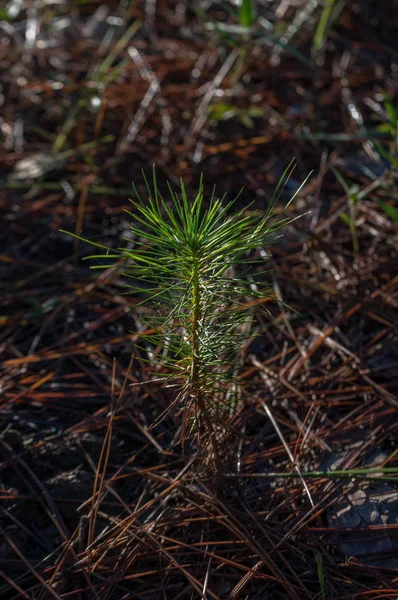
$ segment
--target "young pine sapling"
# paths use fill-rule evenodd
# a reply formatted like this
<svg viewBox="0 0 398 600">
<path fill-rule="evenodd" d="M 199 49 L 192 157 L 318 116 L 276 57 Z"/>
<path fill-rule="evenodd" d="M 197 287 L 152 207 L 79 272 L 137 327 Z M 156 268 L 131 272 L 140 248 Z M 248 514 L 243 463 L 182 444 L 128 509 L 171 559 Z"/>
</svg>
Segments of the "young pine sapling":
<svg viewBox="0 0 398 600">
<path fill-rule="evenodd" d="M 259 252 L 276 239 L 281 228 L 292 219 L 285 217 L 285 209 L 276 214 L 275 209 L 282 185 L 291 168 L 289 164 L 266 210 L 261 212 L 244 209 L 233 211 L 235 201 L 225 203 L 213 195 L 206 200 L 202 179 L 196 196 L 190 200 L 182 180 L 179 195 L 168 185 L 170 198 L 166 200 L 159 192 L 154 169 L 152 187 L 145 178 L 147 198 L 142 199 L 135 187 L 136 200 L 132 201 L 134 211 L 127 211 L 132 220 L 131 229 L 134 245 L 111 251 L 106 247 L 75 235 L 106 252 L 89 258 L 107 259 L 112 263 L 93 268 L 106 268 L 123 259 L 123 272 L 131 292 L 141 297 L 141 318 L 143 326 L 140 336 L 153 349 L 148 360 L 156 365 L 158 375 L 171 379 L 178 389 L 169 409 L 162 416 L 177 409 L 183 413 L 182 440 L 195 433 L 199 442 L 210 441 L 214 460 L 219 464 L 224 453 L 223 426 L 235 400 L 231 390 L 236 382 L 236 360 L 243 343 L 250 335 L 253 310 L 264 302 L 268 294 L 262 273 L 256 273 L 255 265 L 265 261 Z"/>
</svg>

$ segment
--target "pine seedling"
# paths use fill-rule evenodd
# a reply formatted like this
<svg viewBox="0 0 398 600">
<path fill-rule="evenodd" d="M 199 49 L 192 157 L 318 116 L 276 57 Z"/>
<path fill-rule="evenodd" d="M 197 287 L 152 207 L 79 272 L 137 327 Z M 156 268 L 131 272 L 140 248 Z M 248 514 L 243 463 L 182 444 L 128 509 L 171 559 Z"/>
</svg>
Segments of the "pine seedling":
<svg viewBox="0 0 398 600">
<path fill-rule="evenodd" d="M 190 199 L 182 180 L 179 195 L 168 184 L 169 198 L 164 198 L 159 191 L 154 170 L 152 186 L 145 178 L 147 198 L 142 198 L 135 187 L 136 200 L 132 201 L 134 211 L 127 211 L 132 220 L 131 231 L 134 244 L 114 251 L 84 239 L 107 253 L 90 257 L 110 260 L 106 268 L 123 259 L 125 276 L 129 291 L 140 298 L 140 316 L 143 326 L 140 335 L 146 358 L 156 370 L 156 377 L 167 377 L 172 388 L 177 390 L 168 410 L 163 413 L 161 418 L 172 412 L 183 413 L 182 439 L 196 437 L 197 441 L 210 441 L 216 462 L 220 461 L 222 454 L 224 424 L 230 412 L 231 390 L 236 382 L 236 361 L 245 339 L 250 336 L 253 310 L 262 305 L 268 295 L 263 271 L 258 273 L 258 265 L 264 262 L 264 248 L 276 239 L 280 230 L 290 219 L 285 216 L 285 210 L 276 214 L 275 208 L 283 184 L 292 167 L 292 163 L 285 172 L 266 211 L 251 211 L 250 207 L 234 212 L 234 201 L 224 203 L 213 194 L 206 200 L 202 179 L 196 196 Z"/>
</svg>

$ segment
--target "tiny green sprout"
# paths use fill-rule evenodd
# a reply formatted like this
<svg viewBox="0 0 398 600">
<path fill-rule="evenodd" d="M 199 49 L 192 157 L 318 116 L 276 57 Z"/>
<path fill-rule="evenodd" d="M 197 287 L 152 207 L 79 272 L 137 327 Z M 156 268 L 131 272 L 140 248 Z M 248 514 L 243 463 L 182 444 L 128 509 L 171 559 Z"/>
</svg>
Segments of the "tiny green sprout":
<svg viewBox="0 0 398 600">
<path fill-rule="evenodd" d="M 140 300 L 141 340 L 141 356 L 155 367 L 156 377 L 166 377 L 177 390 L 169 408 L 159 419 L 178 410 L 183 416 L 182 439 L 189 438 L 210 442 L 216 463 L 221 459 L 225 421 L 236 399 L 238 358 L 243 344 L 251 335 L 253 311 L 262 306 L 269 293 L 261 264 L 264 260 L 262 250 L 277 238 L 281 228 L 292 220 L 285 215 L 286 207 L 277 213 L 276 206 L 283 185 L 292 168 L 292 163 L 285 172 L 267 208 L 262 211 L 246 208 L 234 211 L 235 200 L 227 202 L 212 195 L 206 199 L 202 178 L 195 197 L 190 198 L 182 180 L 179 195 L 168 184 L 169 198 L 164 198 L 159 191 L 154 170 L 152 185 L 146 180 L 146 198 L 142 198 L 135 187 L 136 200 L 132 201 L 133 210 L 127 211 L 132 220 L 129 244 L 114 251 L 78 236 L 73 236 L 97 246 L 105 253 L 91 257 L 105 259 L 110 262 L 95 268 L 108 268 L 118 262 L 124 263 L 123 272 L 129 291 Z"/>
</svg>

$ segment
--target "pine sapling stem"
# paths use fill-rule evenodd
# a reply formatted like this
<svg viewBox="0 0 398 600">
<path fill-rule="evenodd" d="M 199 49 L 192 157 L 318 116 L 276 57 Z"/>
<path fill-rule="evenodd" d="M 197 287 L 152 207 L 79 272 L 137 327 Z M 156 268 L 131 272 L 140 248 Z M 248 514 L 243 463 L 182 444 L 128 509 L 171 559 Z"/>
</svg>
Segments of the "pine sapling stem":
<svg viewBox="0 0 398 600">
<path fill-rule="evenodd" d="M 191 340 L 191 379 L 192 393 L 196 404 L 207 428 L 209 433 L 215 456 L 215 461 L 218 471 L 221 467 L 220 460 L 220 454 L 212 421 L 206 406 L 206 401 L 202 389 L 200 378 L 201 350 L 200 349 L 200 325 L 202 317 L 201 303 L 202 301 L 200 288 L 201 284 L 197 251 L 194 247 L 192 259 L 192 317 Z"/>
</svg>

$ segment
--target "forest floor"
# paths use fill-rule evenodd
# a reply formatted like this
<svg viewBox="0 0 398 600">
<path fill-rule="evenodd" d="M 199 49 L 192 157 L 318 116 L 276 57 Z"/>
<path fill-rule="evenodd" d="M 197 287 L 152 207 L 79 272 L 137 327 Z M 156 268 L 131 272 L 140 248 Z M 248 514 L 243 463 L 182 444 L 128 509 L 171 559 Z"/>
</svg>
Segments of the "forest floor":
<svg viewBox="0 0 398 600">
<path fill-rule="evenodd" d="M 258 0 L 251 25 L 236 2 L 177 3 L 172 0 L 134 1 L 10 1 L 0 11 L 0 217 L 1 221 L 0 374 L 0 599 L 147 600 L 229 599 L 368 600 L 398 598 L 398 270 L 397 128 L 398 124 L 398 23 L 393 1 Z M 206 190 L 232 198 L 243 189 L 237 205 L 265 209 L 284 170 L 294 157 L 297 166 L 281 197 L 279 208 L 313 172 L 289 209 L 289 216 L 302 215 L 273 247 L 267 265 L 274 299 L 257 325 L 257 335 L 244 354 L 240 376 L 241 406 L 228 424 L 234 434 L 228 442 L 240 468 L 219 486 L 204 471 L 206 453 L 175 444 L 180 424 L 177 414 L 151 426 L 170 403 L 170 391 L 151 379 L 148 366 L 135 354 L 134 313 L 137 299 L 126 292 L 117 270 L 90 271 L 90 247 L 60 232 L 66 230 L 115 248 L 128 230 L 132 180 L 143 192 L 142 168 L 148 174 L 155 163 L 159 184 L 178 186 L 180 176 L 193 193 L 203 172 Z"/>
</svg>

